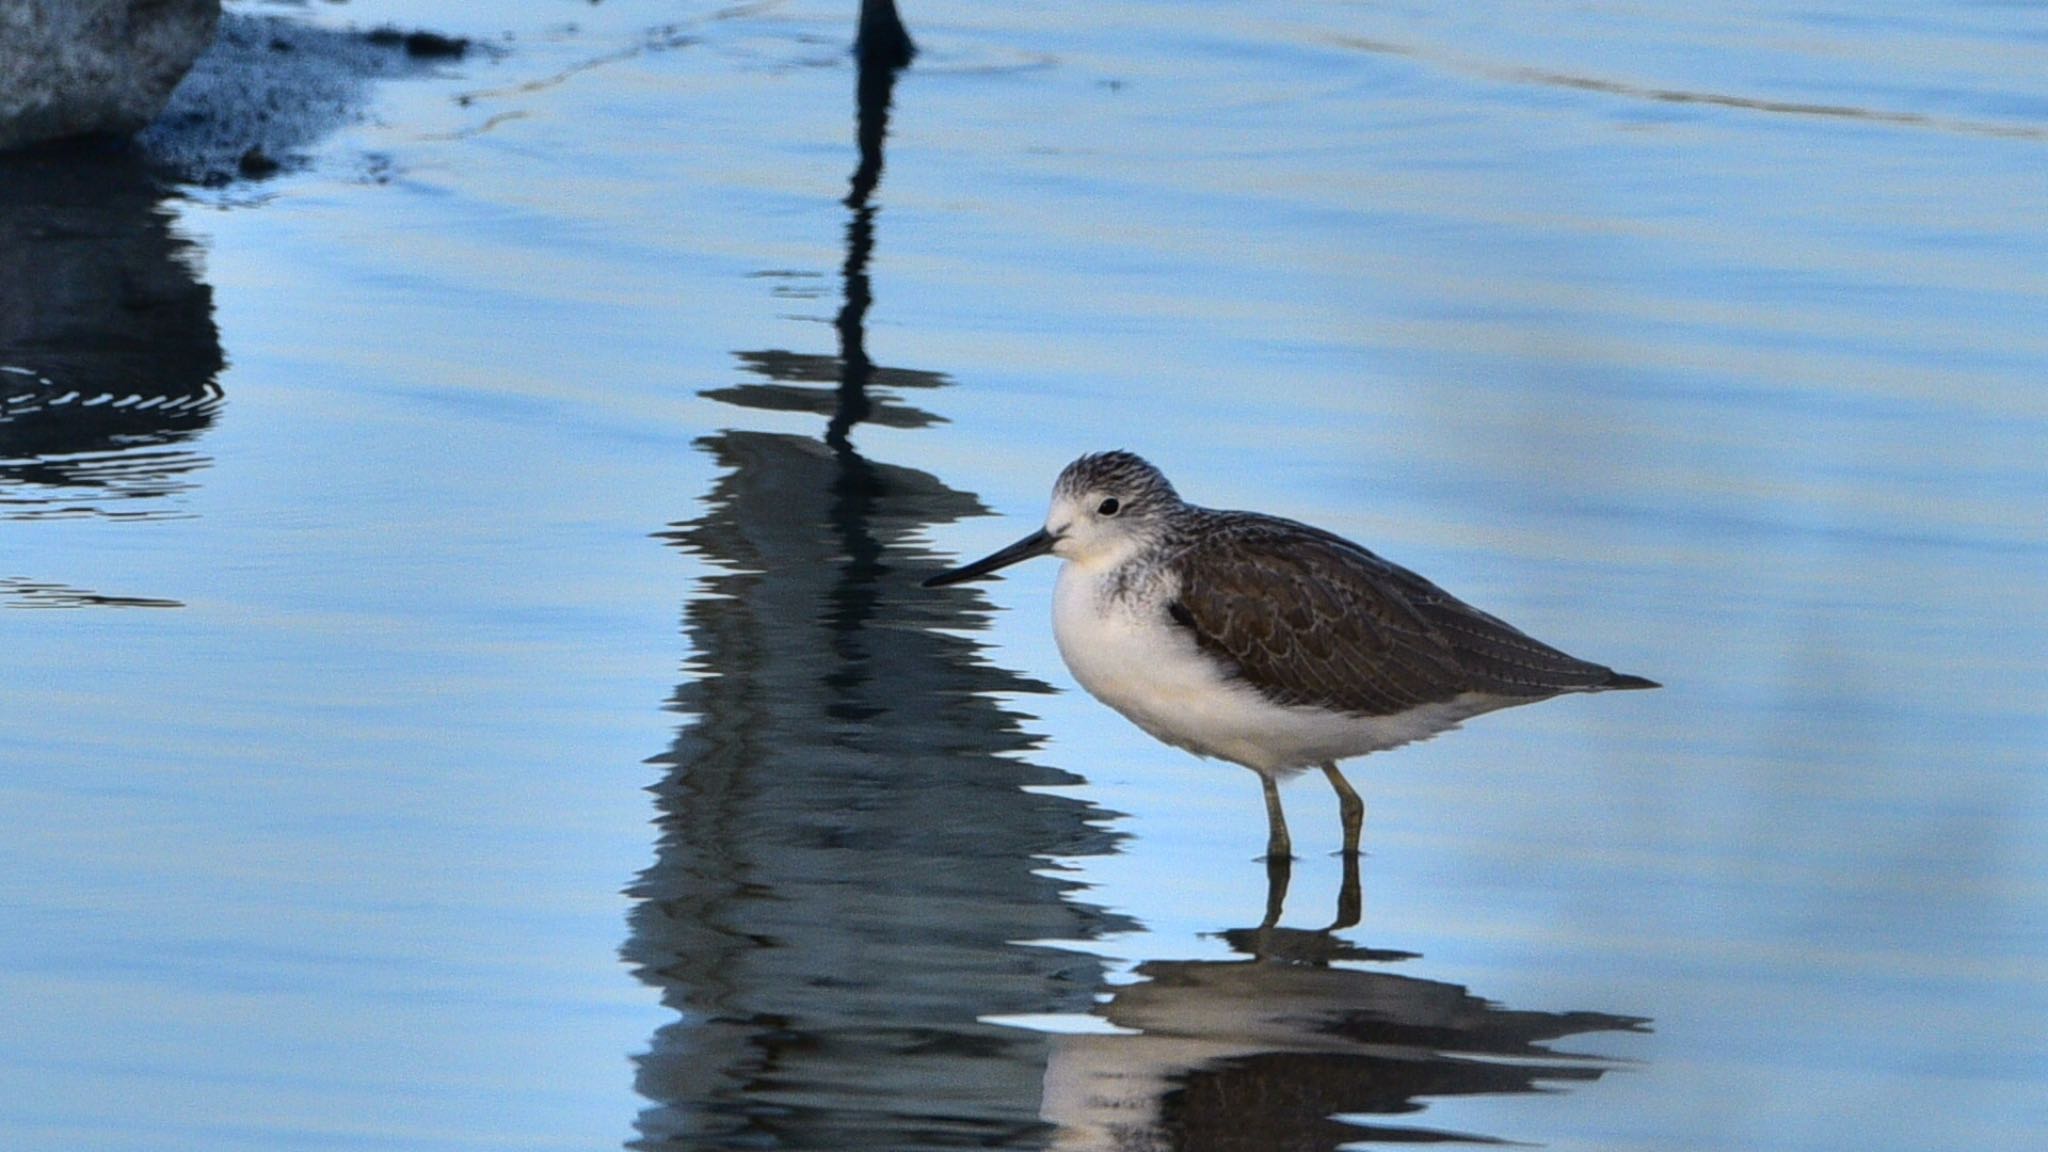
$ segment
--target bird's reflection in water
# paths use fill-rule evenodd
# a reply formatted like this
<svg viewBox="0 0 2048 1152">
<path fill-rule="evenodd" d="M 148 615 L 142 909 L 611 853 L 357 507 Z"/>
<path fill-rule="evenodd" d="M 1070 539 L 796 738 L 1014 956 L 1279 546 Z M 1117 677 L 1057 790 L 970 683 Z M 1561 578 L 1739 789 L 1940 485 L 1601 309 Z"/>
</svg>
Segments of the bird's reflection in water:
<svg viewBox="0 0 2048 1152">
<path fill-rule="evenodd" d="M 97 515 L 116 519 L 170 515 L 165 500 L 188 487 L 208 461 L 185 445 L 213 423 L 221 398 L 216 378 L 224 363 L 209 288 L 198 276 L 193 245 L 173 232 L 162 189 L 138 159 L 125 151 L 81 146 L 0 156 L 0 517 L 19 519 Z"/>
<path fill-rule="evenodd" d="M 1268 910 L 1260 926 L 1220 933 L 1241 961 L 1148 961 L 1134 970 L 1143 981 L 1123 987 L 1092 1013 L 1122 1032 L 1061 1035 L 1047 1068 L 1043 1116 L 1057 1127 L 1052 1147 L 1065 1151 L 1333 1149 L 1355 1143 L 1500 1142 L 1496 1137 L 1369 1121 L 1366 1117 L 1414 1114 L 1432 1097 L 1536 1092 L 1599 1078 L 1612 1063 L 1550 1049 L 1548 1042 L 1584 1033 L 1647 1030 L 1645 1019 L 1594 1012 L 1523 1012 L 1492 1004 L 1459 985 L 1348 965 L 1413 960 L 1415 953 L 1358 947 L 1335 934 L 1360 920 L 1359 860 L 1348 856 L 1335 920 L 1328 929 L 1288 929 L 1278 924 L 1290 880 L 1286 861 L 1269 864 Z"/>
<path fill-rule="evenodd" d="M 941 566 L 920 542 L 931 527 L 985 511 L 976 499 L 923 472 L 868 460 L 852 444 L 860 422 L 915 428 L 936 420 L 900 395 L 947 384 L 943 375 L 872 365 L 863 338 L 874 221 L 866 201 L 878 176 L 888 84 L 874 82 L 863 56 L 861 165 L 854 178 L 837 357 L 772 350 L 738 355 L 754 380 L 705 393 L 740 408 L 820 415 L 821 437 L 729 429 L 699 442 L 723 470 L 700 515 L 664 535 L 718 570 L 683 609 L 698 675 L 677 689 L 672 706 L 692 717 L 662 757 L 656 859 L 635 884 L 626 956 L 680 1018 L 658 1031 L 638 1063 L 637 1087 L 652 1103 L 639 1118 L 639 1149 L 1041 1147 L 1047 1130 L 1037 1114 L 1049 1038 L 983 1021 L 991 1014 L 1086 1010 L 1100 981 L 1099 960 L 1013 941 L 1091 939 L 1129 925 L 1071 897 L 1074 885 L 1050 873 L 1049 857 L 1099 855 L 1112 847 L 1100 809 L 1045 788 L 1077 779 L 1017 758 L 1034 744 L 998 698 L 1048 689 L 983 661 L 967 633 L 985 626 L 985 601 L 918 587 Z"/>
</svg>

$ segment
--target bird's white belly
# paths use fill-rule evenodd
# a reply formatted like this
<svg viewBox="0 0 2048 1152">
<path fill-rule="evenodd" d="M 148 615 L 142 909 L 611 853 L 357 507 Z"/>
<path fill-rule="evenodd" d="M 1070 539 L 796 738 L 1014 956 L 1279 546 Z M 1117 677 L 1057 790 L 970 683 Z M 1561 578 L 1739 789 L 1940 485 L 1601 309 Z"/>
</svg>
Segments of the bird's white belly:
<svg viewBox="0 0 2048 1152">
<path fill-rule="evenodd" d="M 1273 703 L 1254 688 L 1230 676 L 1197 646 L 1191 633 L 1172 622 L 1163 604 L 1152 605 L 1146 598 L 1114 599 L 1102 595 L 1102 580 L 1072 562 L 1062 567 L 1054 597 L 1054 635 L 1065 663 L 1084 688 L 1156 738 L 1200 755 L 1225 759 L 1272 775 L 1404 744 L 1446 730 L 1467 717 L 1507 704 L 1473 694 L 1395 716 L 1364 717 Z"/>
</svg>

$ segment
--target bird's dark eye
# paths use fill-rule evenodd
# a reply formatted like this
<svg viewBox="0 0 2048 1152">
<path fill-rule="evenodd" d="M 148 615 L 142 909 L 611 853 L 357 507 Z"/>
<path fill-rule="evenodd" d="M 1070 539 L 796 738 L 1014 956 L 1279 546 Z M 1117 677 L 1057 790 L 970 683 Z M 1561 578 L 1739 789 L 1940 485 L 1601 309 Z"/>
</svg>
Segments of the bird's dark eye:
<svg viewBox="0 0 2048 1152">
<path fill-rule="evenodd" d="M 1113 496 L 1103 500 L 1098 506 L 1098 514 L 1105 516 L 1112 516 L 1118 513 L 1121 506 L 1119 500 Z"/>
</svg>

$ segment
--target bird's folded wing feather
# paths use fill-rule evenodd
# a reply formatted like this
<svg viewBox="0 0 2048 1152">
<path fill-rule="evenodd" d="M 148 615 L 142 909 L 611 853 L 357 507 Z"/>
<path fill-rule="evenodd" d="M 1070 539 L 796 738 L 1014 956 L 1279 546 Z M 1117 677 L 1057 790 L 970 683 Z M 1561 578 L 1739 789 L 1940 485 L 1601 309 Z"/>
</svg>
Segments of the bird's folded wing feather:
<svg viewBox="0 0 2048 1152">
<path fill-rule="evenodd" d="M 1241 677 L 1278 703 L 1328 708 L 1363 715 L 1383 715 L 1454 697 L 1466 689 L 1466 677 L 1445 637 L 1399 595 L 1386 562 L 1339 539 L 1301 533 L 1302 526 L 1238 523 L 1204 534 L 1176 558 L 1181 618 L 1204 650 L 1227 659 Z"/>
<path fill-rule="evenodd" d="M 1242 677 L 1279 703 L 1322 707 L 1365 715 L 1383 715 L 1472 692 L 1509 696 L 1541 697 L 1598 685 L 1613 677 L 1610 669 L 1570 656 L 1463 602 L 1426 579 L 1336 535 L 1289 521 L 1239 516 L 1204 533 L 1176 558 L 1181 612 L 1201 648 L 1228 659 Z"/>
</svg>

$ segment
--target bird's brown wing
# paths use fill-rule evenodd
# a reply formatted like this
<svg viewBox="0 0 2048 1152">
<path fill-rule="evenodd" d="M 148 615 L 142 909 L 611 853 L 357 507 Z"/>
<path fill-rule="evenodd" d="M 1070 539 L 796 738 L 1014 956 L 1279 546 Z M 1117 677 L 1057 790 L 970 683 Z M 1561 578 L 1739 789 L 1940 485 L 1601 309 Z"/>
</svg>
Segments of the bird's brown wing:
<svg viewBox="0 0 2048 1152">
<path fill-rule="evenodd" d="M 1180 583 L 1173 619 L 1191 630 L 1201 648 L 1228 661 L 1238 676 L 1280 704 L 1314 706 L 1364 715 L 1386 715 L 1472 691 L 1536 698 L 1603 685 L 1614 676 L 1610 669 L 1576 659 L 1457 599 L 1422 577 L 1328 532 L 1277 518 L 1234 514 L 1213 518 L 1171 562 Z"/>
</svg>

